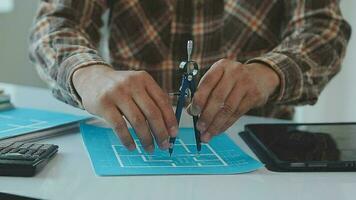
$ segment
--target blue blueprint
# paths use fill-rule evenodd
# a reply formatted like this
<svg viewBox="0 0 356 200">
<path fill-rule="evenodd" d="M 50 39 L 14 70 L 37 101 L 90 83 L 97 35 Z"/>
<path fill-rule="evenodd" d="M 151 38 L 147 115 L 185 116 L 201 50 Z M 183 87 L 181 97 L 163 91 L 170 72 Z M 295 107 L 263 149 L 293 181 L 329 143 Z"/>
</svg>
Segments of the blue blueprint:
<svg viewBox="0 0 356 200">
<path fill-rule="evenodd" d="M 177 138 L 172 156 L 170 158 L 168 151 L 163 151 L 156 147 L 153 154 L 149 154 L 145 153 L 137 138 L 134 136 L 137 148 L 136 150 L 131 152 L 125 149 L 114 132 L 110 129 L 82 123 L 80 126 L 83 139 L 90 156 L 93 167 L 96 173 L 101 176 L 122 175 L 153 175 L 176 174 L 232 174 L 250 172 L 260 168 L 262 164 L 244 153 L 229 137 L 224 134 L 213 138 L 209 144 L 203 144 L 201 153 L 197 156 L 193 128 L 181 128 L 179 131 L 179 138 Z M 135 133 L 131 128 L 130 133 Z"/>
<path fill-rule="evenodd" d="M 88 117 L 59 113 L 55 112 L 51 112 L 42 110 L 25 108 L 16 108 L 0 112 L 0 139 L 11 137 L 42 130 L 68 124 L 71 123 L 86 119 Z"/>
</svg>

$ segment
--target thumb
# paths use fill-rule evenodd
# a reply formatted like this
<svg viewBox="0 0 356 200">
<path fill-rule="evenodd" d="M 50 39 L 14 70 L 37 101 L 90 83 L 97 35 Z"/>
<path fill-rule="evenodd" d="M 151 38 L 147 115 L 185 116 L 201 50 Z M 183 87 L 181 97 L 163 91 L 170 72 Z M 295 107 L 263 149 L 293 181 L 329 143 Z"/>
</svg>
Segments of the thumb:
<svg viewBox="0 0 356 200">
<path fill-rule="evenodd" d="M 189 115 L 196 116 L 198 116 L 200 114 L 201 110 L 200 108 L 191 103 L 187 106 L 187 109 L 186 109 Z"/>
</svg>

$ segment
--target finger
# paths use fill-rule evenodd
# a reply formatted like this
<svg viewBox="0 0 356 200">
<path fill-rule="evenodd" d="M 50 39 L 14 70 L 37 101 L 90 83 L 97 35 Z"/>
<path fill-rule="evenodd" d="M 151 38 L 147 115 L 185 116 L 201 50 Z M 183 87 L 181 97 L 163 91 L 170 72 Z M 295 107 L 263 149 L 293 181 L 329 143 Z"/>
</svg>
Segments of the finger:
<svg viewBox="0 0 356 200">
<path fill-rule="evenodd" d="M 168 139 L 169 139 L 168 131 L 163 119 L 163 115 L 162 115 L 160 110 L 153 100 L 151 98 L 146 92 L 141 92 L 139 96 L 138 95 L 134 95 L 134 100 L 144 115 L 148 122 L 157 143 L 161 149 L 168 149 L 169 147 L 169 143 Z"/>
<path fill-rule="evenodd" d="M 240 105 L 239 105 L 237 110 L 235 112 L 224 125 L 222 128 L 223 131 L 227 130 L 230 127 L 242 116 L 248 112 L 248 111 L 254 107 L 255 107 L 256 101 L 254 97 L 253 99 L 253 96 L 249 94 L 247 94 L 241 101 Z"/>
<path fill-rule="evenodd" d="M 249 92 L 243 97 L 243 98 L 235 113 L 234 112 L 235 117 L 239 118 L 246 113 L 251 109 L 257 106 L 258 104 L 258 100 L 255 98 L 256 97 Z"/>
<path fill-rule="evenodd" d="M 247 87 L 241 86 L 240 88 L 238 84 L 237 83 L 226 99 L 225 102 L 220 108 L 214 119 L 211 123 L 206 132 L 212 135 L 213 136 L 218 134 L 222 132 L 223 130 L 222 128 L 229 119 L 233 116 L 237 109 L 241 101 L 246 94 Z"/>
<path fill-rule="evenodd" d="M 228 62 L 227 60 L 223 59 L 213 64 L 212 66 L 202 78 L 199 84 L 192 100 L 192 104 L 190 112 L 194 115 L 199 115 L 206 104 L 209 96 L 212 91 L 218 83 L 222 77 L 223 75 L 224 70 L 223 66 L 227 64 Z"/>
<path fill-rule="evenodd" d="M 146 90 L 149 95 L 154 101 L 162 113 L 165 124 L 168 129 L 169 132 L 168 132 L 171 137 L 176 137 L 177 135 L 178 130 L 178 126 L 176 118 L 172 107 L 170 103 L 169 104 L 169 99 L 168 95 L 164 93 L 160 87 L 156 84 L 152 78 L 146 85 Z"/>
<path fill-rule="evenodd" d="M 189 103 L 186 109 L 187 113 L 192 116 L 197 116 L 199 115 L 201 111 L 196 109 L 199 109 L 195 107 L 193 107 L 192 103 Z"/>
<path fill-rule="evenodd" d="M 240 118 L 234 115 L 230 117 L 225 123 L 221 129 L 223 132 L 225 131 L 233 125 L 233 124 Z"/>
<path fill-rule="evenodd" d="M 130 99 L 124 100 L 126 99 L 122 99 L 120 100 L 125 102 L 124 104 L 120 104 L 119 108 L 134 129 L 137 136 L 143 148 L 148 152 L 153 152 L 154 148 L 153 138 L 149 129 L 150 129 L 143 114 L 133 100 L 134 99 Z"/>
<path fill-rule="evenodd" d="M 109 124 L 117 135 L 118 135 L 121 142 L 128 150 L 133 151 L 136 147 L 136 146 L 128 130 L 128 128 L 126 122 L 123 117 L 120 111 L 113 105 L 109 107 L 108 106 L 105 110 L 104 108 L 101 114 L 100 114 Z"/>
<path fill-rule="evenodd" d="M 212 125 L 211 124 L 220 110 L 224 109 L 222 110 L 227 112 L 225 113 L 224 114 L 225 118 L 227 117 L 225 115 L 228 115 L 235 110 L 232 106 L 237 103 L 233 102 L 229 105 L 224 103 L 229 94 L 235 86 L 237 78 L 232 77 L 238 75 L 233 73 L 235 68 L 238 68 L 235 66 L 229 66 L 230 69 L 226 69 L 221 79 L 212 92 L 209 96 L 209 99 L 200 116 L 197 125 L 198 130 L 203 133 L 207 131 L 207 128 Z M 215 131 L 218 131 L 214 129 L 214 133 L 210 133 L 212 134 L 216 134 Z"/>
</svg>

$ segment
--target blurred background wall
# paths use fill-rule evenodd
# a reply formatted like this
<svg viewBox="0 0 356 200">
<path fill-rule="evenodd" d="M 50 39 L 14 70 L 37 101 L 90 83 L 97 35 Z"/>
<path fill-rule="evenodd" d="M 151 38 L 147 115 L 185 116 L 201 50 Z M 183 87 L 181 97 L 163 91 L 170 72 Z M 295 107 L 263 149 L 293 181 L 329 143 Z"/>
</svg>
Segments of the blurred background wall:
<svg viewBox="0 0 356 200">
<path fill-rule="evenodd" d="M 13 9 L 10 11 L 0 11 L 0 82 L 6 82 L 27 85 L 45 87 L 45 84 L 39 79 L 35 70 L 28 58 L 28 35 L 39 0 L 0 0 L 0 4 L 2 4 L 6 1 L 13 3 Z"/>
<path fill-rule="evenodd" d="M 0 82 L 5 82 L 42 87 L 47 86 L 39 79 L 35 70 L 28 58 L 28 48 L 27 44 L 28 34 L 39 0 L 0 0 Z M 342 0 L 341 5 L 345 17 L 354 29 L 345 60 L 343 64 L 343 68 L 339 74 L 333 79 L 322 93 L 318 102 L 315 106 L 304 106 L 297 109 L 295 120 L 301 122 L 344 121 L 356 121 L 356 89 L 354 88 L 356 85 L 356 37 L 354 36 L 356 31 L 356 13 L 353 8 L 356 8 L 356 1 L 352 0 Z M 13 8 L 10 12 L 5 11 L 1 11 L 1 3 L 3 6 L 5 1 L 13 3 Z"/>
<path fill-rule="evenodd" d="M 304 106 L 297 109 L 296 121 L 315 122 L 349 121 L 353 121 L 356 122 L 356 11 L 355 13 L 356 4 L 356 0 L 341 0 L 341 7 L 344 16 L 350 24 L 353 30 L 347 53 L 340 72 L 327 86 L 321 95 L 316 105 L 312 106 Z"/>
</svg>

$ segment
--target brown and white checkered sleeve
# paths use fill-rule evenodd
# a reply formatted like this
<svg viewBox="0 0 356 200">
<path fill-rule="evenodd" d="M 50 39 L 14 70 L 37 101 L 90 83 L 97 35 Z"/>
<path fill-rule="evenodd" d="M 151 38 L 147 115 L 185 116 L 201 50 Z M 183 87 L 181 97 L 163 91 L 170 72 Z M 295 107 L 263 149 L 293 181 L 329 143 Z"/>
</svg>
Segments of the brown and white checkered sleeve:
<svg viewBox="0 0 356 200">
<path fill-rule="evenodd" d="M 96 50 L 100 37 L 99 29 L 102 25 L 101 17 L 106 8 L 105 3 L 98 0 L 49 0 L 41 2 L 30 36 L 30 58 L 35 64 L 40 75 L 48 84 L 51 88 L 55 97 L 69 104 L 82 108 L 81 100 L 79 96 L 76 92 L 72 83 L 71 78 L 75 70 L 91 65 L 98 64 L 108 65 L 100 56 Z"/>
<path fill-rule="evenodd" d="M 339 5 L 339 1 L 335 0 L 312 1 L 296 0 L 284 0 L 285 15 L 283 17 L 285 21 L 281 34 L 283 40 L 278 46 L 268 53 L 259 57 L 249 60 L 248 63 L 257 62 L 263 62 L 273 68 L 279 75 L 281 82 L 280 88 L 271 103 L 294 105 L 309 104 L 315 104 L 322 90 L 330 80 L 340 69 L 341 62 L 344 56 L 348 41 L 351 34 L 351 28 L 343 18 L 340 11 Z"/>
</svg>

